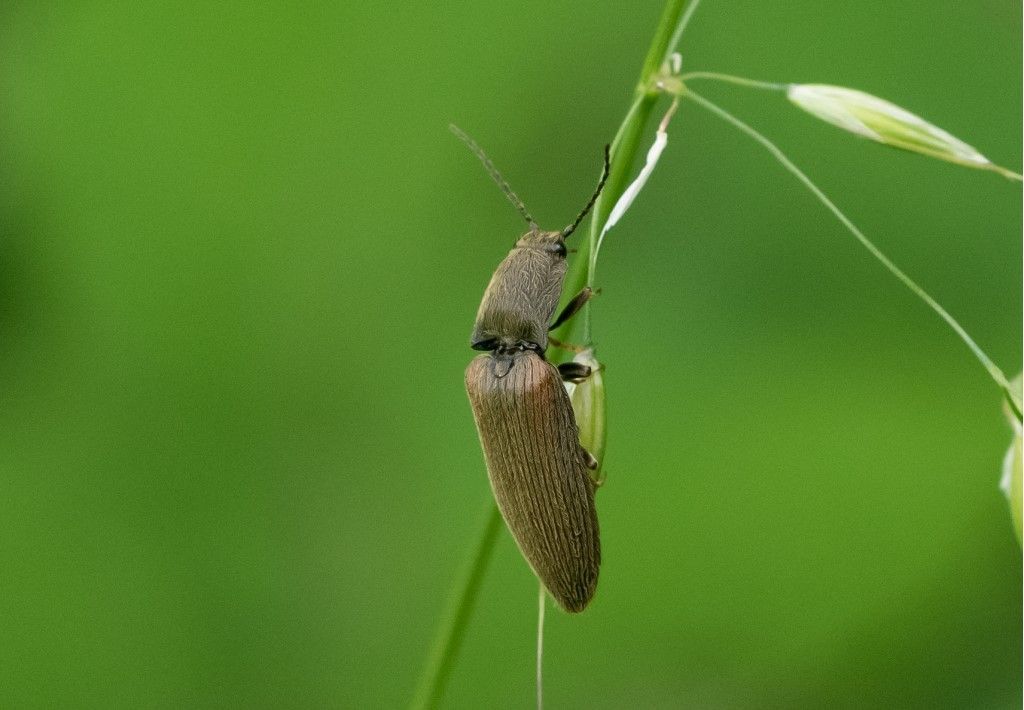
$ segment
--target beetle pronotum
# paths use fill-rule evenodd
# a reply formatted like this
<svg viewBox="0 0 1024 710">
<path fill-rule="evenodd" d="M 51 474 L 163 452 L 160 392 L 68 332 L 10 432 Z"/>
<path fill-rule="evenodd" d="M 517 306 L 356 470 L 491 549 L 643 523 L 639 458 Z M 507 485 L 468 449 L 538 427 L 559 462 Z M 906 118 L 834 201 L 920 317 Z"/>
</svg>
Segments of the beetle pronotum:
<svg viewBox="0 0 1024 710">
<path fill-rule="evenodd" d="M 453 125 L 453 131 L 470 147 L 530 227 L 496 269 L 481 301 L 471 339 L 473 349 L 486 352 L 472 360 L 466 371 L 465 382 L 486 461 L 491 486 L 504 520 L 526 560 L 552 597 L 568 612 L 583 611 L 596 590 L 600 561 L 599 529 L 594 499 L 596 485 L 589 472 L 597 466 L 595 458 L 580 445 L 577 423 L 562 380 L 579 381 L 589 376 L 591 368 L 570 362 L 556 367 L 545 359 L 549 332 L 576 313 L 591 296 L 589 287 L 578 294 L 552 323 L 566 274 L 566 240 L 591 209 L 607 178 L 610 160 L 606 146 L 603 175 L 591 199 L 572 224 L 560 231 L 542 231 L 478 145 Z"/>
</svg>

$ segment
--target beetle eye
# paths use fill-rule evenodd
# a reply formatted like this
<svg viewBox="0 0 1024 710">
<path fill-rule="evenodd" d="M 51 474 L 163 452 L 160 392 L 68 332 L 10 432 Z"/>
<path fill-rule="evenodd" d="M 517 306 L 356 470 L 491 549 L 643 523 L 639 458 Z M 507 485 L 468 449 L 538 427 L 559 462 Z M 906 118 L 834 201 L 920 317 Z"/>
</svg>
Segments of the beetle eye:
<svg viewBox="0 0 1024 710">
<path fill-rule="evenodd" d="M 563 257 L 567 256 L 567 250 L 566 245 L 561 241 L 557 241 L 552 247 L 552 251 Z"/>
</svg>

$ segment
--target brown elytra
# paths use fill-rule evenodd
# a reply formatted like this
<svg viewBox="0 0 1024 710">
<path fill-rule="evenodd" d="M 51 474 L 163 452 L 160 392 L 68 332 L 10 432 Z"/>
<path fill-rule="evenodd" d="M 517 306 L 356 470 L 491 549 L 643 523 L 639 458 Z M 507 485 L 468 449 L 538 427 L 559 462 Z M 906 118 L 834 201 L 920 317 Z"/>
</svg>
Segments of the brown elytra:
<svg viewBox="0 0 1024 710">
<path fill-rule="evenodd" d="M 590 458 L 579 442 L 578 430 L 569 399 L 557 369 L 534 352 L 527 350 L 504 356 L 480 355 L 471 362 L 466 372 L 466 385 L 485 456 L 491 485 L 501 512 L 523 555 L 553 598 L 568 612 L 581 612 L 592 598 L 597 584 L 600 562 L 599 528 L 594 500 L 595 485 L 586 464 Z"/>
</svg>

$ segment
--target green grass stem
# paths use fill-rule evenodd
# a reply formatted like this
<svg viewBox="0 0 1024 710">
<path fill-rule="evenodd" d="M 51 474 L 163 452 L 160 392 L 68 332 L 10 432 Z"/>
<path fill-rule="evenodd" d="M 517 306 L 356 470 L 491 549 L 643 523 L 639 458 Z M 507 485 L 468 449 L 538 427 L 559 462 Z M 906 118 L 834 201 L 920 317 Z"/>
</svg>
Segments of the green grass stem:
<svg viewBox="0 0 1024 710">
<path fill-rule="evenodd" d="M 490 502 L 485 523 L 478 538 L 472 557 L 453 586 L 446 612 L 438 628 L 435 640 L 425 665 L 413 700 L 410 706 L 413 710 L 427 710 L 439 707 L 446 686 L 471 617 L 472 610 L 503 522 L 497 506 Z"/>
</svg>

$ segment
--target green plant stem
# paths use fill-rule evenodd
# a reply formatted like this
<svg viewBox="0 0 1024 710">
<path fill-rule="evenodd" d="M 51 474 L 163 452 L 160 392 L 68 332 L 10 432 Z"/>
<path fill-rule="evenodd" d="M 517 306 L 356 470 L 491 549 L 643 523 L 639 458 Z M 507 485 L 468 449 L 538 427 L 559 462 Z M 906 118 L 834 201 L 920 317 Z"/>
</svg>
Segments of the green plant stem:
<svg viewBox="0 0 1024 710">
<path fill-rule="evenodd" d="M 665 61 L 678 43 L 682 32 L 688 22 L 692 12 L 683 13 L 687 4 L 696 5 L 700 0 L 669 0 L 667 0 L 642 66 L 640 83 L 638 89 L 645 91 L 649 91 L 648 83 L 652 77 L 660 71 L 661 64 Z"/>
<path fill-rule="evenodd" d="M 471 560 L 453 586 L 448 608 L 438 629 L 434 643 L 420 679 L 411 707 L 415 710 L 425 710 L 438 707 L 464 636 L 494 545 L 502 526 L 502 518 L 495 503 L 490 502 L 487 516 Z"/>
<path fill-rule="evenodd" d="M 732 125 L 759 143 L 774 156 L 779 163 L 799 180 L 882 265 L 944 320 L 967 346 L 1001 389 L 1008 403 L 1020 421 L 1022 415 L 1019 406 L 1014 400 L 1009 383 L 1005 375 L 950 314 L 922 288 L 900 269 L 872 242 L 862 232 L 809 177 L 799 168 L 770 140 L 759 132 L 724 109 L 687 88 L 684 96 Z"/>
<path fill-rule="evenodd" d="M 636 95 L 626 118 L 619 128 L 611 144 L 611 153 L 624 168 L 609 175 L 609 179 L 604 192 L 595 204 L 593 216 L 588 227 L 586 252 L 576 263 L 585 270 L 582 281 L 593 288 L 596 269 L 597 254 L 597 241 L 600 231 L 598 226 L 604 223 L 619 196 L 623 193 L 629 183 L 630 174 L 629 169 L 638 152 L 644 127 L 657 100 L 657 94 L 649 102 L 647 93 Z M 585 314 L 585 339 L 589 344 L 590 334 L 590 312 L 588 307 Z M 571 295 L 579 291 L 570 277 L 566 294 Z M 605 199 L 604 195 L 614 195 L 615 199 Z"/>
<path fill-rule="evenodd" d="M 989 169 L 1008 179 L 1019 182 L 1024 182 L 1024 176 L 1009 169 L 996 164 L 992 164 Z"/>
<path fill-rule="evenodd" d="M 671 53 L 693 12 L 684 10 L 696 8 L 695 0 L 670 0 L 666 4 L 653 39 L 646 56 L 630 107 L 611 144 L 611 168 L 604 190 L 593 206 L 588 232 L 588 238 L 574 262 L 566 280 L 564 294 L 575 295 L 586 285 L 593 287 L 596 261 L 592 256 L 600 230 L 616 202 L 629 184 L 633 165 L 638 154 L 642 136 L 654 108 L 663 93 L 654 86 L 654 79 L 660 73 L 662 64 Z M 582 319 L 583 342 L 588 345 L 593 341 L 590 304 L 585 307 Z M 571 320 L 555 333 L 557 340 L 572 341 L 577 324 Z"/>
<path fill-rule="evenodd" d="M 537 710 L 542 710 L 543 706 L 543 647 L 546 592 L 542 582 L 539 586 L 538 617 L 537 636 L 536 659 L 536 694 Z"/>
<path fill-rule="evenodd" d="M 788 85 L 783 83 L 760 81 L 723 73 L 702 71 L 695 71 L 686 73 L 679 76 L 680 81 L 685 82 L 692 80 L 710 80 L 733 84 L 749 88 L 774 91 L 787 91 Z"/>
<path fill-rule="evenodd" d="M 668 43 L 664 50 L 662 57 L 662 62 L 666 62 L 670 60 L 670 55 L 676 50 L 683 34 L 700 3 L 700 0 L 691 0 L 687 6 L 679 19 Z"/>
</svg>

